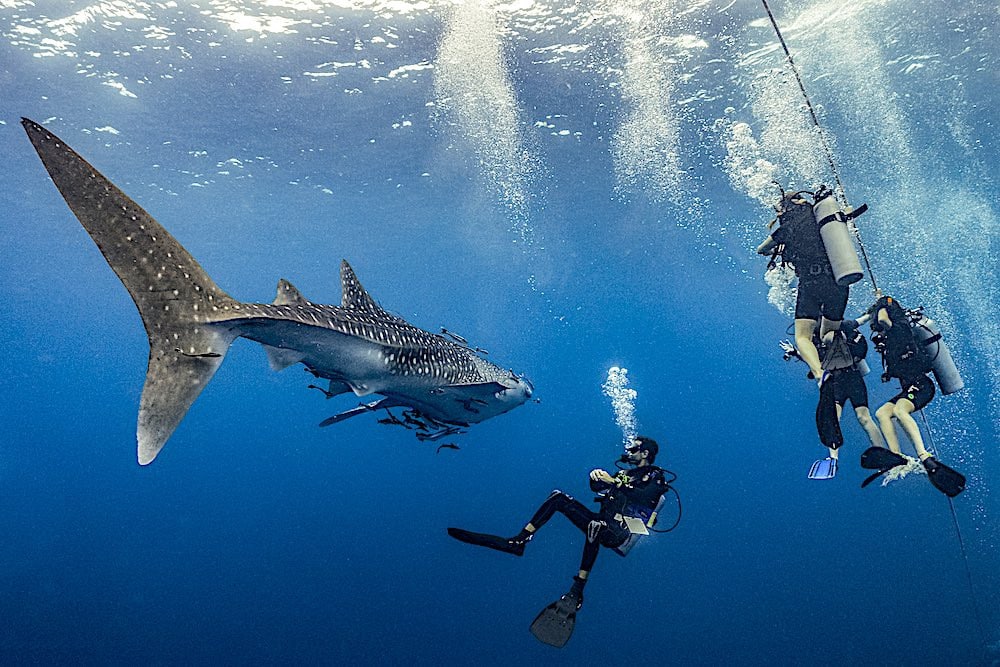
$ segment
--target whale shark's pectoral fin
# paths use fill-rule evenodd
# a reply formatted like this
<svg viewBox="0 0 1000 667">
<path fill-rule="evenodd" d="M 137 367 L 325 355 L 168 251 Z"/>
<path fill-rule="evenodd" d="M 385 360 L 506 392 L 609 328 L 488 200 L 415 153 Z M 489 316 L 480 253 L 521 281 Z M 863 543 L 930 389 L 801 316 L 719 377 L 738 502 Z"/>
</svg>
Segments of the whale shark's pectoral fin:
<svg viewBox="0 0 1000 667">
<path fill-rule="evenodd" d="M 141 398 L 137 429 L 137 456 L 139 465 L 146 465 L 152 462 L 181 421 L 196 398 L 211 379 L 222 362 L 232 340 L 230 334 L 201 330 L 180 338 L 177 348 L 171 344 L 172 337 L 168 337 L 165 344 L 160 345 L 150 336 L 150 353 L 145 383 Z"/>
<path fill-rule="evenodd" d="M 340 422 L 357 415 L 385 408 L 397 407 L 401 404 L 394 398 L 387 397 L 370 403 L 360 405 L 351 409 L 332 416 L 322 421 L 318 426 L 325 427 Z"/>
<path fill-rule="evenodd" d="M 276 371 L 280 371 L 303 360 L 305 356 L 305 352 L 284 348 L 280 348 L 261 343 L 266 352 L 271 370 Z"/>
</svg>

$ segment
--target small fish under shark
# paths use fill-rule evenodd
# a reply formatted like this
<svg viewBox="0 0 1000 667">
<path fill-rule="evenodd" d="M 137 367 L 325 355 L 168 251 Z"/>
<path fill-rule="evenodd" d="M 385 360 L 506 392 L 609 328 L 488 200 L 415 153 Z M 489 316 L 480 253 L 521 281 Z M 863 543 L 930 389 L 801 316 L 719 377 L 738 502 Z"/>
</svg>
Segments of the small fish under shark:
<svg viewBox="0 0 1000 667">
<path fill-rule="evenodd" d="M 348 262 L 341 262 L 342 305 L 317 304 L 305 299 L 287 280 L 279 280 L 276 299 L 271 304 L 241 303 L 219 288 L 188 251 L 151 216 L 59 138 L 32 120 L 22 118 L 22 125 L 57 188 L 133 298 L 148 334 L 150 354 L 137 425 L 137 457 L 140 465 L 151 464 L 220 365 L 233 340 L 242 336 L 264 346 L 272 369 L 279 370 L 300 362 L 316 377 L 329 380 L 328 397 L 352 392 L 358 396 L 377 394 L 383 397 L 328 418 L 322 425 L 339 422 L 348 417 L 385 408 L 402 407 L 422 426 L 422 439 L 437 439 L 516 408 L 530 398 L 534 389 L 527 379 L 487 361 L 467 346 L 423 330 L 382 309 L 364 289 Z"/>
</svg>

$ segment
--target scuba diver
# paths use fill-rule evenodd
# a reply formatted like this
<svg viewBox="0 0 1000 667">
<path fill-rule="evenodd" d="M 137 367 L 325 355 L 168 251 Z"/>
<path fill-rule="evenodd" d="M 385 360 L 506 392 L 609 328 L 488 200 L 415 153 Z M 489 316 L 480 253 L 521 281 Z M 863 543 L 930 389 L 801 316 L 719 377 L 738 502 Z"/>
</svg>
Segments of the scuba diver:
<svg viewBox="0 0 1000 667">
<path fill-rule="evenodd" d="M 820 355 L 822 371 L 829 374 L 821 388 L 816 413 L 816 424 L 820 440 L 829 450 L 829 457 L 813 462 L 808 474 L 809 479 L 832 479 L 836 475 L 838 467 L 838 452 L 843 442 L 840 420 L 844 406 L 851 401 L 857 420 L 868 436 L 872 446 L 884 448 L 884 441 L 878 426 L 872 418 L 868 406 L 868 394 L 864 378 L 868 370 L 864 361 L 868 348 L 866 337 L 860 332 L 858 322 L 854 320 L 845 320 L 838 331 L 829 331 L 825 341 L 814 335 L 814 343 Z M 783 358 L 787 361 L 793 357 L 801 360 L 801 356 L 789 341 L 781 341 L 780 345 L 784 353 Z"/>
<path fill-rule="evenodd" d="M 523 554 L 526 545 L 556 512 L 563 513 L 586 537 L 579 570 L 569 591 L 543 610 L 531 625 L 531 631 L 541 642 L 557 647 L 565 646 L 574 628 L 576 615 L 584 600 L 583 591 L 602 545 L 624 556 L 635 542 L 653 526 L 665 494 L 670 490 L 676 491 L 669 485 L 677 478 L 674 474 L 653 464 L 658 452 L 658 443 L 649 437 L 637 436 L 631 440 L 619 462 L 632 467 L 622 468 L 613 476 L 603 469 L 595 469 L 590 474 L 590 487 L 599 496 L 594 500 L 601 504 L 597 513 L 562 491 L 554 490 L 517 535 L 509 538 L 448 527 L 448 534 L 459 541 L 519 556 Z M 681 518 L 679 514 L 677 521 L 670 529 L 654 532 L 667 532 L 674 529 Z"/>
<path fill-rule="evenodd" d="M 935 396 L 935 386 L 928 374 L 934 368 L 932 359 L 925 348 L 925 342 L 917 339 L 911 326 L 910 315 L 893 297 L 881 296 L 871 309 L 872 339 L 877 350 L 882 354 L 885 371 L 882 376 L 883 383 L 895 378 L 899 380 L 901 391 L 876 411 L 876 417 L 880 424 L 889 449 L 872 447 L 862 454 L 862 467 L 878 471 L 862 483 L 862 487 L 894 467 L 907 464 L 906 458 L 902 455 L 895 422 L 899 423 L 912 443 L 931 483 L 940 491 L 951 498 L 964 491 L 966 480 L 962 474 L 940 462 L 925 448 L 918 425 L 911 414 L 924 408 Z"/>
<path fill-rule="evenodd" d="M 843 319 L 849 295 L 849 285 L 861 278 L 862 274 L 846 222 L 867 210 L 867 206 L 860 207 L 852 213 L 843 214 L 829 189 L 821 186 L 812 205 L 803 195 L 813 195 L 806 190 L 787 194 L 783 190 L 775 221 L 780 225 L 757 248 L 757 254 L 771 255 L 771 267 L 780 259 L 792 265 L 798 280 L 795 310 L 795 342 L 799 357 L 807 364 L 820 389 L 825 379 L 821 358 L 813 340 L 818 324 L 820 339 L 825 338 L 829 332 L 838 330 Z"/>
</svg>

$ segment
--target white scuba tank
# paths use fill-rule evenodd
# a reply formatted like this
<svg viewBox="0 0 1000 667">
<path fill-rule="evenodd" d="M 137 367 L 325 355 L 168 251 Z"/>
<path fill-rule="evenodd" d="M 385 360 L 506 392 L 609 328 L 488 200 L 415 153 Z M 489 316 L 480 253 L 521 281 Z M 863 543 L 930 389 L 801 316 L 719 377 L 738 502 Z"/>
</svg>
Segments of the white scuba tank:
<svg viewBox="0 0 1000 667">
<path fill-rule="evenodd" d="M 939 330 L 931 319 L 922 314 L 920 318 L 912 323 L 911 327 L 916 340 L 923 345 L 931 361 L 933 374 L 941 390 L 942 394 L 947 395 L 956 392 L 964 387 L 964 382 L 945 343 Z"/>
<path fill-rule="evenodd" d="M 853 242 L 851 233 L 846 222 L 847 218 L 841 210 L 831 192 L 827 191 L 825 195 L 821 193 L 813 208 L 814 215 L 820 230 L 820 234 L 837 283 L 842 286 L 848 286 L 862 279 L 863 273 Z"/>
</svg>

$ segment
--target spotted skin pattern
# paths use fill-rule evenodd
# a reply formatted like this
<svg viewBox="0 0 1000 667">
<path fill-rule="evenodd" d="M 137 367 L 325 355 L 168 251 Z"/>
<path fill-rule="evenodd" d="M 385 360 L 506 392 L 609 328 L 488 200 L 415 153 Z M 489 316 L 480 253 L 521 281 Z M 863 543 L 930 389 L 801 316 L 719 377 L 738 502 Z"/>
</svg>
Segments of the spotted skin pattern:
<svg viewBox="0 0 1000 667">
<path fill-rule="evenodd" d="M 525 379 L 482 358 L 472 349 L 414 326 L 381 308 L 362 286 L 347 261 L 341 263 L 342 300 L 340 305 L 318 304 L 305 299 L 286 279 L 279 281 L 276 299 L 270 304 L 240 302 L 218 287 L 188 251 L 141 207 L 56 136 L 30 119 L 22 119 L 23 127 L 61 195 L 131 295 L 139 311 L 149 339 L 150 357 L 139 409 L 137 432 L 137 459 L 143 466 L 153 461 L 222 362 L 231 343 L 239 336 L 262 343 L 275 370 L 301 362 L 316 377 L 329 380 L 328 397 L 349 392 L 362 396 L 379 393 L 383 399 L 342 413 L 323 422 L 330 423 L 377 408 L 404 407 L 430 422 L 455 428 L 477 423 L 513 409 L 529 399 L 534 387 Z"/>
</svg>

